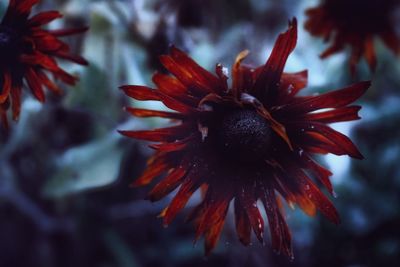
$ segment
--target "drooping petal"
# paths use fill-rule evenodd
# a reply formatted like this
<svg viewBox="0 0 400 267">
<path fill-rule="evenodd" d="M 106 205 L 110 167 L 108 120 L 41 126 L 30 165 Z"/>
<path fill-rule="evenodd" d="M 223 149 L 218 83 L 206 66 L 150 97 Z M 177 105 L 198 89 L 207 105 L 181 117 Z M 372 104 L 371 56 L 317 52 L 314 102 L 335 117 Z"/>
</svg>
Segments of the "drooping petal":
<svg viewBox="0 0 400 267">
<path fill-rule="evenodd" d="M 249 221 L 258 240 L 262 243 L 264 242 L 263 238 L 264 228 L 264 222 L 257 205 L 256 191 L 253 185 L 249 185 L 239 194 L 240 204 L 241 202 L 242 206 L 248 217 Z"/>
<path fill-rule="evenodd" d="M 281 212 L 277 203 L 276 197 L 273 189 L 265 187 L 262 191 L 261 199 L 264 205 L 268 220 L 269 224 L 270 231 L 272 243 L 272 247 L 275 251 L 284 253 L 286 255 L 292 258 L 293 254 L 291 240 L 291 235 L 288 227 L 284 218 L 281 213 Z"/>
<path fill-rule="evenodd" d="M 250 244 L 251 240 L 251 227 L 249 219 L 246 212 L 245 211 L 242 204 L 240 202 L 239 198 L 235 198 L 234 204 L 235 214 L 236 231 L 239 238 L 240 242 L 246 246 Z"/>
<path fill-rule="evenodd" d="M 0 104 L 3 104 L 9 97 L 12 85 L 11 75 L 7 70 L 3 75 L 3 80 L 2 89 L 0 95 Z"/>
</svg>

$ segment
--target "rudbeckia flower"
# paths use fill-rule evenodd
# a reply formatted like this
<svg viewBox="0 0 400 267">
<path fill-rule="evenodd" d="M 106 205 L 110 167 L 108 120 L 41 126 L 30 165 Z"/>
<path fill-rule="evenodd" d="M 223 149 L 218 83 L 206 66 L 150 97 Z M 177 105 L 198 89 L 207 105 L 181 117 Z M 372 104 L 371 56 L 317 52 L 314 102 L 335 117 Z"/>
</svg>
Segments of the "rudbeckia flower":
<svg viewBox="0 0 400 267">
<path fill-rule="evenodd" d="M 210 73 L 177 48 L 172 47 L 169 55 L 160 56 L 161 62 L 173 76 L 157 73 L 152 77 L 157 89 L 142 86 L 130 85 L 120 87 L 128 96 L 138 100 L 154 100 L 164 103 L 172 111 L 160 111 L 126 107 L 127 111 L 137 117 L 158 117 L 170 119 L 177 124 L 170 127 L 151 130 L 119 131 L 124 135 L 132 138 L 154 142 L 151 146 L 156 152 L 149 160 L 143 175 L 134 182 L 133 186 L 145 186 L 159 176 L 165 177 L 150 191 L 148 198 L 152 201 L 158 201 L 179 187 L 170 204 L 161 213 L 164 225 L 168 225 L 183 208 L 196 190 L 202 188 L 203 200 L 189 215 L 188 220 L 193 221 L 196 229 L 195 240 L 204 235 L 206 255 L 216 246 L 230 205 L 233 200 L 237 235 L 244 245 L 250 245 L 252 231 L 261 243 L 264 239 L 264 220 L 260 212 L 260 202 L 264 207 L 268 220 L 273 249 L 292 257 L 291 235 L 282 212 L 284 199 L 293 208 L 296 204 L 309 215 L 315 215 L 318 210 L 335 224 L 339 224 L 339 215 L 332 203 L 321 191 L 317 185 L 322 184 L 333 194 L 333 189 L 329 179 L 331 173 L 313 159 L 313 154 L 326 154 L 347 155 L 359 159 L 363 156 L 348 137 L 330 128 L 327 123 L 356 120 L 361 106 L 350 105 L 370 87 L 370 82 L 360 82 L 339 90 L 316 96 L 297 96 L 307 83 L 307 71 L 292 73 L 283 73 L 287 58 L 297 45 L 297 23 L 295 18 L 289 24 L 289 29 L 278 37 L 271 54 L 265 65 L 255 68 L 242 64 L 249 51 L 243 51 L 238 55 L 232 69 L 232 84 L 228 85 L 227 70 L 220 64 L 216 64 L 216 74 Z"/>
<path fill-rule="evenodd" d="M 84 32 L 87 28 L 70 29 L 48 30 L 44 29 L 43 26 L 63 16 L 57 11 L 50 11 L 39 13 L 31 17 L 30 15 L 32 7 L 40 1 L 38 0 L 10 0 L 8 8 L 0 24 L 0 82 L 1 86 L 0 93 L 0 118 L 3 124 L 7 127 L 8 123 L 7 116 L 7 112 L 11 106 L 13 119 L 17 120 L 20 114 L 21 96 L 24 80 L 30 89 L 35 98 L 41 102 L 45 101 L 44 87 L 56 93 L 60 93 L 60 89 L 56 83 L 47 76 L 50 74 L 56 79 L 73 86 L 77 80 L 77 78 L 68 73 L 59 66 L 55 58 L 65 59 L 85 66 L 87 63 L 82 57 L 71 54 L 69 46 L 58 38 Z"/>
<path fill-rule="evenodd" d="M 321 58 L 325 58 L 344 49 L 347 45 L 351 47 L 350 68 L 352 73 L 355 73 L 356 66 L 360 59 L 364 57 L 372 70 L 375 70 L 377 63 L 374 41 L 374 37 L 380 37 L 387 47 L 397 54 L 400 52 L 400 38 L 396 35 L 395 22 L 394 23 L 396 9 L 400 9 L 399 0 L 322 0 L 318 7 L 308 9 L 306 12 L 308 19 L 305 24 L 305 27 L 312 35 L 324 38 L 326 42 L 331 42 L 331 46 L 321 54 Z"/>
</svg>

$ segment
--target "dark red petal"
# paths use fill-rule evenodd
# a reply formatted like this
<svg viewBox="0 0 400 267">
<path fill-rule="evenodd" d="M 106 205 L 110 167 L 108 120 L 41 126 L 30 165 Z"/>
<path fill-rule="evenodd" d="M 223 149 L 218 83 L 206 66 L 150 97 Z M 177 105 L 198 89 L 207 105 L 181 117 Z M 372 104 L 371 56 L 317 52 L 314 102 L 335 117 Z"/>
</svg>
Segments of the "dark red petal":
<svg viewBox="0 0 400 267">
<path fill-rule="evenodd" d="M 22 85 L 17 83 L 18 84 L 13 84 L 13 86 L 11 90 L 11 100 L 12 106 L 13 120 L 18 120 L 20 113 L 21 103 Z"/>
<path fill-rule="evenodd" d="M 284 34 L 280 34 L 275 44 L 271 54 L 268 60 L 263 68 L 261 72 L 258 76 L 253 88 L 254 95 L 262 99 L 262 102 L 271 100 L 271 96 L 275 96 L 278 92 L 280 80 L 287 60 L 290 54 L 294 49 L 296 45 L 297 39 L 297 20 L 294 18 L 289 24 L 289 28 Z"/>
<path fill-rule="evenodd" d="M 157 90 L 152 89 L 146 86 L 131 85 L 127 85 L 125 86 L 121 86 L 120 89 L 122 89 L 126 95 L 130 97 L 135 99 L 144 101 L 148 100 L 152 100 L 161 101 L 161 98 Z"/>
<path fill-rule="evenodd" d="M 54 77 L 61 80 L 65 83 L 70 85 L 74 85 L 78 79 L 65 71 L 61 69 L 57 70 L 59 71 L 53 72 Z"/>
<path fill-rule="evenodd" d="M 60 37 L 72 35 L 78 34 L 86 32 L 89 28 L 90 27 L 80 27 L 82 28 L 66 29 L 50 30 L 49 33 L 55 36 Z"/>
<path fill-rule="evenodd" d="M 40 82 L 40 78 L 37 75 L 33 68 L 29 68 L 26 73 L 25 75 L 28 85 L 35 97 L 35 98 L 41 102 L 45 102 L 45 95 L 43 90 L 42 85 Z"/>
<path fill-rule="evenodd" d="M 263 244 L 264 223 L 263 219 L 261 215 L 257 206 L 257 200 L 255 194 L 255 190 L 256 189 L 251 186 L 247 186 L 239 195 L 240 202 L 249 219 L 250 223 L 257 238 Z"/>
<path fill-rule="evenodd" d="M 155 178 L 165 172 L 173 168 L 174 167 L 169 154 L 161 153 L 157 153 L 148 160 L 147 167 L 141 176 L 132 183 L 131 186 L 143 186 L 148 184 Z"/>
<path fill-rule="evenodd" d="M 218 220 L 214 221 L 214 223 L 211 227 L 205 234 L 205 255 L 208 256 L 214 248 L 216 245 L 219 239 L 225 220 L 226 214 L 228 210 L 228 206 L 226 206 L 225 210 L 220 213 L 217 213 L 220 215 Z"/>
<path fill-rule="evenodd" d="M 305 153 L 303 153 L 301 157 L 301 159 L 303 163 L 305 168 L 311 170 L 311 171 L 325 187 L 326 187 L 330 194 L 334 194 L 332 185 L 329 178 L 332 174 L 331 172 L 320 165 Z"/>
<path fill-rule="evenodd" d="M 167 152 L 178 151 L 182 150 L 186 148 L 196 139 L 200 139 L 199 133 L 195 133 L 197 134 L 192 134 L 189 136 L 181 140 L 177 140 L 174 142 L 168 143 L 154 144 L 150 145 L 150 147 L 157 150 L 161 152 Z"/>
<path fill-rule="evenodd" d="M 170 223 L 181 209 L 185 206 L 187 202 L 192 195 L 199 187 L 201 185 L 200 180 L 202 174 L 197 171 L 192 169 L 189 173 L 185 178 L 178 192 L 169 205 L 165 211 L 163 215 L 163 224 L 166 226 L 170 224 Z"/>
<path fill-rule="evenodd" d="M 183 103 L 184 103 L 190 106 L 197 106 L 197 104 L 199 100 L 196 98 L 190 95 L 187 89 L 180 81 L 175 78 L 171 76 L 159 73 L 155 73 L 152 79 L 154 83 L 161 92 L 166 95 L 176 99 Z"/>
<path fill-rule="evenodd" d="M 166 95 L 163 95 L 160 91 L 156 90 L 150 88 L 145 86 L 128 85 L 126 86 L 122 86 L 120 87 L 125 93 L 127 95 L 138 100 L 156 100 L 161 101 L 168 107 L 174 110 L 178 111 L 182 113 L 187 113 L 196 112 L 193 108 L 173 98 Z"/>
<path fill-rule="evenodd" d="M 373 36 L 369 36 L 365 41 L 364 54 L 366 60 L 373 72 L 374 71 L 376 70 L 377 62 L 375 50 L 374 45 L 374 41 Z"/>
<path fill-rule="evenodd" d="M 222 92 L 221 83 L 218 78 L 202 67 L 189 57 L 188 58 L 187 54 L 173 46 L 172 46 L 170 52 L 173 60 L 179 65 L 187 70 L 191 74 L 193 78 L 213 92 Z"/>
<path fill-rule="evenodd" d="M 322 123 L 333 123 L 338 122 L 351 121 L 360 119 L 358 113 L 361 108 L 361 106 L 346 106 L 348 107 L 343 107 L 337 108 L 327 111 L 322 112 L 310 113 L 304 115 L 304 119 L 308 121 L 316 121 Z"/>
<path fill-rule="evenodd" d="M 333 45 L 327 48 L 320 56 L 321 60 L 322 59 L 326 58 L 344 49 L 344 43 L 342 42 L 335 41 Z"/>
<path fill-rule="evenodd" d="M 21 55 L 20 57 L 20 61 L 27 64 L 35 66 L 38 65 L 53 72 L 57 72 L 59 71 L 59 67 L 56 61 L 51 57 L 40 52 L 36 51 L 32 54 L 28 55 Z"/>
<path fill-rule="evenodd" d="M 286 106 L 282 106 L 281 110 L 282 112 L 299 113 L 305 113 L 313 111 L 320 109 L 329 108 L 333 108 L 342 107 L 352 103 L 365 93 L 368 88 L 370 87 L 371 83 L 370 81 L 364 81 L 349 86 L 345 88 L 328 93 L 313 97 L 302 98 L 298 100 L 288 104 Z"/>
<path fill-rule="evenodd" d="M 39 13 L 28 20 L 30 27 L 38 27 L 47 24 L 56 19 L 62 17 L 62 14 L 57 11 L 45 11 L 47 12 L 43 12 Z"/>
<path fill-rule="evenodd" d="M 87 60 L 86 61 L 83 57 L 76 55 L 74 55 L 66 53 L 60 52 L 58 52 L 54 54 L 55 56 L 63 59 L 68 60 L 81 65 L 87 65 L 89 64 Z"/>
<path fill-rule="evenodd" d="M 304 193 L 314 204 L 320 212 L 332 222 L 336 224 L 340 224 L 340 219 L 337 211 L 330 200 L 323 194 L 317 186 L 315 186 L 313 182 L 302 172 L 298 172 L 298 175 L 296 175 L 296 180 Z"/>
<path fill-rule="evenodd" d="M 281 79 L 281 87 L 286 89 L 289 88 L 288 95 L 292 96 L 296 95 L 299 91 L 307 86 L 308 80 L 308 72 L 309 71 L 305 70 L 300 72 L 294 73 L 283 73 Z"/>
<path fill-rule="evenodd" d="M 367 81 L 363 82 L 359 82 L 342 89 L 316 96 L 303 98 L 299 98 L 298 100 L 281 107 L 281 111 L 286 112 L 301 113 L 305 113 L 313 111 L 320 109 L 329 108 L 334 108 L 343 107 L 347 105 L 352 103 L 365 93 L 371 85 L 371 81 Z"/>
<path fill-rule="evenodd" d="M 190 126 L 186 124 L 182 124 L 180 125 L 171 127 L 155 129 L 151 130 L 133 131 L 117 131 L 120 133 L 128 137 L 149 141 L 158 142 L 169 142 L 177 140 L 184 137 L 184 136 L 188 134 L 188 130 L 190 130 Z"/>
<path fill-rule="evenodd" d="M 37 75 L 40 80 L 40 82 L 44 85 L 50 90 L 57 94 L 61 94 L 62 91 L 61 90 L 56 84 L 49 79 L 45 73 L 41 71 L 37 71 Z"/>
<path fill-rule="evenodd" d="M 307 132 L 315 132 L 320 134 L 324 136 L 329 140 L 340 148 L 344 150 L 350 156 L 359 159 L 363 159 L 363 157 L 357 148 L 350 139 L 346 136 L 324 124 L 316 122 L 302 122 L 295 125 L 299 129 L 303 129 Z"/>
<path fill-rule="evenodd" d="M 303 132 L 298 129 L 299 135 L 293 138 L 295 144 L 300 144 L 301 148 L 308 152 L 313 153 L 325 154 L 330 153 L 337 155 L 348 155 L 347 151 L 333 142 L 324 135 L 316 132 Z"/>
<path fill-rule="evenodd" d="M 186 166 L 184 167 L 180 166 L 176 168 L 172 171 L 172 172 L 168 174 L 168 176 L 158 183 L 151 191 L 148 195 L 148 199 L 151 201 L 157 201 L 164 197 L 170 193 L 178 187 L 187 171 Z"/>
<path fill-rule="evenodd" d="M 9 97 L 12 85 L 11 74 L 7 71 L 5 71 L 3 75 L 3 79 L 2 90 L 0 94 L 0 104 L 3 104 Z"/>
<path fill-rule="evenodd" d="M 125 110 L 134 116 L 139 117 L 146 117 L 144 118 L 151 117 L 158 117 L 174 119 L 183 119 L 185 116 L 183 114 L 179 113 L 163 111 L 150 110 L 135 108 L 130 107 L 126 107 Z"/>
<path fill-rule="evenodd" d="M 291 241 L 291 235 L 289 229 L 283 216 L 282 215 L 277 202 L 274 190 L 270 188 L 263 188 L 263 194 L 261 195 L 261 199 L 264 205 L 267 216 L 268 219 L 272 243 L 272 247 L 275 251 L 279 253 L 281 252 L 290 257 L 293 258 L 292 246 Z"/>
<path fill-rule="evenodd" d="M 235 198 L 234 204 L 235 210 L 235 218 L 236 228 L 237 234 L 241 243 L 245 245 L 249 245 L 251 241 L 251 227 L 249 219 L 246 212 L 245 212 L 241 203 L 240 202 L 239 198 Z"/>
</svg>

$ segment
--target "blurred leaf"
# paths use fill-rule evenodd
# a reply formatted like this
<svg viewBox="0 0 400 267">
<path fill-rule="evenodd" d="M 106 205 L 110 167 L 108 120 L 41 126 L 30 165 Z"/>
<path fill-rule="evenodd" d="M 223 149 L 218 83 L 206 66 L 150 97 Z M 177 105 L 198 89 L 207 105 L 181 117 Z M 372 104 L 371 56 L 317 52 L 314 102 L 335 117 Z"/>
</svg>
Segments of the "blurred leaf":
<svg viewBox="0 0 400 267">
<path fill-rule="evenodd" d="M 123 152 L 118 146 L 118 138 L 114 135 L 92 143 L 76 148 L 68 150 L 61 158 L 58 164 L 59 166 L 58 171 L 50 181 L 44 186 L 44 194 L 49 197 L 57 198 L 91 189 L 108 185 L 114 182 L 118 178 L 119 172 L 119 167 Z"/>
</svg>

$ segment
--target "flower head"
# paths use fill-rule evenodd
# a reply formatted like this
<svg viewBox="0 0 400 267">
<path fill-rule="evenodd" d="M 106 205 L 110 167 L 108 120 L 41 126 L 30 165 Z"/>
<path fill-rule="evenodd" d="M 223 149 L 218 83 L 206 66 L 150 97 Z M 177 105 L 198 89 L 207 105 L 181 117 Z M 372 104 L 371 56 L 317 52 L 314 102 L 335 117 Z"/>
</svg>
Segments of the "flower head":
<svg viewBox="0 0 400 267">
<path fill-rule="evenodd" d="M 227 72 L 221 64 L 216 65 L 216 75 L 206 71 L 179 49 L 172 47 L 169 55 L 160 56 L 161 62 L 173 76 L 157 73 L 152 77 L 157 89 L 141 86 L 122 86 L 127 95 L 138 100 L 155 100 L 163 103 L 173 111 L 148 110 L 128 107 L 127 111 L 138 117 L 159 117 L 171 119 L 179 123 L 171 127 L 140 131 L 120 131 L 124 136 L 155 142 L 151 146 L 156 152 L 149 160 L 143 175 L 134 182 L 135 187 L 151 183 L 156 176 L 166 175 L 150 192 L 148 198 L 152 201 L 157 201 L 179 187 L 178 191 L 166 209 L 161 213 L 165 225 L 169 224 L 197 189 L 203 188 L 205 192 L 203 200 L 188 217 L 196 225 L 196 240 L 204 234 L 207 255 L 215 246 L 221 233 L 230 202 L 234 201 L 236 228 L 239 239 L 245 246 L 250 243 L 252 229 L 258 239 L 263 243 L 264 221 L 259 210 L 259 200 L 263 203 L 268 219 L 273 249 L 292 257 L 291 235 L 282 212 L 281 197 L 292 206 L 297 205 L 311 216 L 318 210 L 335 224 L 339 223 L 339 216 L 331 201 L 322 193 L 313 180 L 322 184 L 333 194 L 333 189 L 329 180 L 330 172 L 313 160 L 312 155 L 330 153 L 349 156 L 360 159 L 362 155 L 349 138 L 329 127 L 327 123 L 356 120 L 360 106 L 350 105 L 370 87 L 370 82 L 361 82 L 339 90 L 317 96 L 297 96 L 307 83 L 307 71 L 292 73 L 283 73 L 287 58 L 297 45 L 297 23 L 294 18 L 290 23 L 288 31 L 278 37 L 270 57 L 265 65 L 255 68 L 241 64 L 249 52 L 243 51 L 238 55 L 232 69 L 232 86 L 227 85 Z"/>
<path fill-rule="evenodd" d="M 11 106 L 12 110 L 13 120 L 17 120 L 20 113 L 21 99 L 21 93 L 24 79 L 37 100 L 41 102 L 46 101 L 43 86 L 56 93 L 60 93 L 60 89 L 57 84 L 48 77 L 49 74 L 67 84 L 72 85 L 76 82 L 77 78 L 68 73 L 59 66 L 55 58 L 65 59 L 85 66 L 88 63 L 81 57 L 76 55 L 72 55 L 69 50 L 69 46 L 57 38 L 84 32 L 88 28 L 71 29 L 49 30 L 44 29 L 43 26 L 63 16 L 57 11 L 50 11 L 39 13 L 34 16 L 30 17 L 32 7 L 40 1 L 38 0 L 10 0 L 8 8 L 0 24 L 0 54 L 1 58 L 0 67 L 0 118 L 3 124 L 7 126 L 7 112 Z"/>
<path fill-rule="evenodd" d="M 306 12 L 308 19 L 305 24 L 305 28 L 313 35 L 322 37 L 327 41 L 332 41 L 332 45 L 320 55 L 323 59 L 344 49 L 348 44 L 351 48 L 350 68 L 354 75 L 356 66 L 361 57 L 364 57 L 372 70 L 375 70 L 377 63 L 376 55 L 374 45 L 374 37 L 380 37 L 386 46 L 396 53 L 400 53 L 400 40 L 396 34 L 394 19 L 395 10 L 400 8 L 399 1 L 395 0 L 321 0 L 320 6 L 308 9 Z"/>
</svg>

